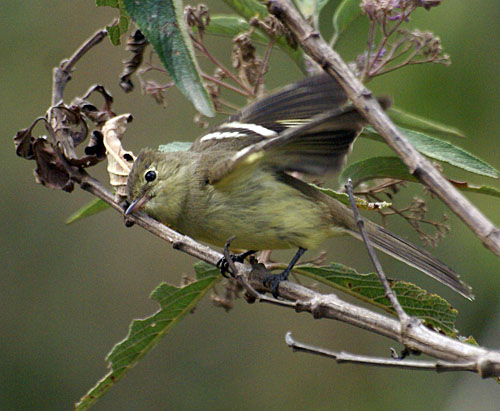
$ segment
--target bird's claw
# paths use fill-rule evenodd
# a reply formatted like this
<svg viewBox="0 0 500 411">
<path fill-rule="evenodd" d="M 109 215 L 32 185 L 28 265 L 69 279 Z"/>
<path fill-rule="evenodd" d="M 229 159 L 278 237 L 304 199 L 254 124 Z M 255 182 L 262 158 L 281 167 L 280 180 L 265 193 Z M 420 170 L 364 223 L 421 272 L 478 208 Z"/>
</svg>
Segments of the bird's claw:
<svg viewBox="0 0 500 411">
<path fill-rule="evenodd" d="M 229 252 L 229 248 L 230 244 L 234 237 L 232 237 L 225 243 L 223 257 L 217 262 L 216 266 L 220 271 L 225 278 L 229 278 L 228 273 L 232 276 L 235 276 L 229 270 L 232 264 L 228 260 L 226 256 L 229 257 L 232 263 L 238 262 L 239 263 L 244 263 L 245 258 L 257 252 L 253 250 L 248 250 L 239 254 L 233 254 Z"/>
<path fill-rule="evenodd" d="M 266 277 L 263 281 L 263 285 L 271 290 L 271 292 L 274 298 L 278 298 L 278 288 L 279 284 L 283 281 L 286 281 L 288 278 L 288 274 L 285 272 L 278 274 L 273 274 Z"/>
<path fill-rule="evenodd" d="M 226 274 L 230 271 L 228 269 L 229 267 L 229 263 L 224 255 L 216 264 L 216 268 L 220 271 L 222 276 L 226 278 L 228 278 L 230 277 Z M 230 255 L 233 262 L 235 261 L 234 256 L 235 255 Z"/>
</svg>

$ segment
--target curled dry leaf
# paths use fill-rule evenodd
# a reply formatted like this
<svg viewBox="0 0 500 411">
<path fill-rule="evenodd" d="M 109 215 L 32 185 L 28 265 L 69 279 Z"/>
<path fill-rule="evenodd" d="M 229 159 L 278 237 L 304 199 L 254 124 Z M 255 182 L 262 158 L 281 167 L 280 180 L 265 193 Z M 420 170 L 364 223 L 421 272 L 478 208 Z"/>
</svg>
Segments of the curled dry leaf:
<svg viewBox="0 0 500 411">
<path fill-rule="evenodd" d="M 120 87 L 127 93 L 133 90 L 134 86 L 130 78 L 137 70 L 142 63 L 145 50 L 149 43 L 140 30 L 136 30 L 132 35 L 130 35 L 127 41 L 126 50 L 133 54 L 123 62 L 124 68 L 120 76 Z"/>
<path fill-rule="evenodd" d="M 37 138 L 32 146 L 37 167 L 34 171 L 36 182 L 45 186 L 55 189 L 61 189 L 68 192 L 73 191 L 74 185 L 61 157 L 56 154 L 53 148 L 47 140 L 43 138 Z"/>
<path fill-rule="evenodd" d="M 33 129 L 36 124 L 40 121 L 45 121 L 45 118 L 39 116 L 32 124 L 29 128 L 19 130 L 16 134 L 14 138 L 14 142 L 16 150 L 17 155 L 28 160 L 34 160 L 33 143 L 36 141 L 32 134 Z"/>
<path fill-rule="evenodd" d="M 127 198 L 126 184 L 128 176 L 132 167 L 135 157 L 133 153 L 123 149 L 121 140 L 126 130 L 126 124 L 132 120 L 131 114 L 123 114 L 109 119 L 104 125 L 102 129 L 104 145 L 106 149 L 106 154 L 108 161 L 108 165 L 107 169 L 110 177 L 110 183 L 115 189 L 115 198 L 119 203 Z"/>
<path fill-rule="evenodd" d="M 45 125 L 51 139 L 51 144 L 59 144 L 63 149 L 65 158 L 71 163 L 75 161 L 79 163 L 75 148 L 87 138 L 88 132 L 88 127 L 80 112 L 61 103 L 59 105 L 50 107 L 46 116 L 47 120 Z"/>
<path fill-rule="evenodd" d="M 56 189 L 60 189 L 70 192 L 75 188 L 63 161 L 56 153 L 53 147 L 44 136 L 35 138 L 32 132 L 35 125 L 40 121 L 44 122 L 48 130 L 52 131 L 44 117 L 38 117 L 29 128 L 19 130 L 14 137 L 14 142 L 17 155 L 28 160 L 35 160 L 37 167 L 34 172 L 36 182 L 45 186 Z"/>
</svg>

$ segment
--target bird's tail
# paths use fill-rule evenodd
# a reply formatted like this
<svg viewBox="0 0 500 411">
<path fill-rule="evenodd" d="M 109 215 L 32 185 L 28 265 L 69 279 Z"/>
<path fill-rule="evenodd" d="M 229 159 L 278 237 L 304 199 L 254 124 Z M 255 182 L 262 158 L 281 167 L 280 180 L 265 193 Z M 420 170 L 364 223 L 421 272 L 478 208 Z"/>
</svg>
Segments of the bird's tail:
<svg viewBox="0 0 500 411">
<path fill-rule="evenodd" d="M 366 229 L 368 236 L 374 247 L 416 268 L 451 288 L 470 300 L 474 299 L 472 292 L 471 287 L 462 281 L 457 273 L 448 266 L 433 256 L 428 252 L 418 247 L 380 226 L 368 220 L 364 220 Z M 352 229 L 347 229 L 348 233 L 357 238 L 361 239 L 360 233 Z"/>
</svg>

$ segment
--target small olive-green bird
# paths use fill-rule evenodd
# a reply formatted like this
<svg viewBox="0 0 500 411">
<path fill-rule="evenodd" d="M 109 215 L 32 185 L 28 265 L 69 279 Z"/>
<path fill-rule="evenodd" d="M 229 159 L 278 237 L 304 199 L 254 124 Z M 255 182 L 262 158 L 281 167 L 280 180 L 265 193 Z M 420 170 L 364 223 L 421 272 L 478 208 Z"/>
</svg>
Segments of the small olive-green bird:
<svg viewBox="0 0 500 411">
<path fill-rule="evenodd" d="M 127 214 L 140 210 L 181 233 L 198 240 L 222 247 L 232 237 L 231 248 L 250 250 L 246 255 L 257 250 L 299 248 L 298 252 L 284 272 L 273 277 L 270 282 L 274 295 L 280 281 L 285 280 L 294 264 L 307 249 L 319 247 L 324 240 L 337 235 L 348 234 L 360 239 L 352 210 L 303 181 L 294 177 L 289 173 L 298 172 L 316 176 L 340 170 L 354 141 L 364 126 L 364 119 L 347 101 L 347 97 L 337 82 L 328 75 L 323 74 L 310 77 L 250 105 L 221 124 L 200 136 L 186 152 L 163 152 L 146 149 L 139 154 L 128 177 L 127 188 L 130 205 Z M 373 245 L 384 252 L 418 269 L 455 290 L 467 298 L 473 299 L 470 287 L 461 281 L 457 273 L 425 251 L 372 222 L 365 220 L 365 228 Z"/>
</svg>

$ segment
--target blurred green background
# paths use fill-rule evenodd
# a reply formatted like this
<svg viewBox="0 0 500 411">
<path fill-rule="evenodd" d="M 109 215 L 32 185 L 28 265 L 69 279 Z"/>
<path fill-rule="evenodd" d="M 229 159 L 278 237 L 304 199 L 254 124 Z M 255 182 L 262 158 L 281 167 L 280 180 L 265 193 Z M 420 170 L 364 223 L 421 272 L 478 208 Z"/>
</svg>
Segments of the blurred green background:
<svg viewBox="0 0 500 411">
<path fill-rule="evenodd" d="M 34 164 L 16 157 L 11 139 L 19 128 L 28 127 L 33 119 L 43 114 L 50 103 L 51 69 L 75 50 L 92 32 L 112 21 L 115 10 L 95 7 L 91 1 L 27 1 L 2 4 L 0 80 L 2 85 L 0 119 L 4 147 L 1 151 L 2 183 L 0 307 L 0 410 L 67 410 L 107 372 L 104 356 L 126 335 L 131 320 L 152 314 L 158 307 L 147 296 L 162 281 L 178 284 L 183 274 L 191 275 L 194 260 L 139 228 L 126 229 L 119 214 L 109 211 L 67 227 L 63 220 L 92 197 L 78 189 L 71 195 L 35 184 L 32 173 Z M 220 409 L 481 409 L 499 409 L 500 386 L 492 380 L 482 380 L 475 374 L 442 374 L 339 365 L 331 361 L 290 351 L 283 341 L 288 329 L 299 340 L 333 349 L 386 357 L 393 342 L 334 321 L 313 321 L 311 316 L 261 304 L 248 305 L 239 299 L 231 313 L 215 307 L 206 297 L 196 310 L 173 329 L 154 350 L 95 406 L 96 410 Z M 500 169 L 498 108 L 500 89 L 500 14 L 497 0 L 471 2 L 446 1 L 432 12 L 418 11 L 411 24 L 438 33 L 454 64 L 447 68 L 439 65 L 416 66 L 379 79 L 369 85 L 378 93 L 393 95 L 398 107 L 462 128 L 469 138 L 454 141 Z M 381 258 L 387 273 L 412 280 L 448 298 L 460 312 L 458 327 L 463 335 L 473 334 L 482 345 L 500 348 L 500 263 L 461 222 L 451 216 L 452 232 L 433 253 L 457 269 L 474 289 L 477 298 L 473 304 L 390 258 Z M 114 93 L 116 113 L 132 112 L 135 119 L 128 129 L 125 146 L 137 153 L 142 146 L 153 146 L 174 140 L 192 141 L 200 131 L 192 121 L 194 110 L 175 89 L 168 92 L 166 110 L 138 91 L 126 96 L 116 84 L 125 52 L 105 41 L 79 63 L 65 94 L 67 100 L 84 93 L 92 83 L 102 83 Z M 372 270 L 361 243 L 347 237 L 324 244 L 330 258 L 363 270 Z M 300 72 L 283 56 L 275 52 L 267 82 L 269 90 L 299 78 Z M 361 22 L 350 31 L 356 40 L 342 39 L 338 49 L 346 59 L 353 58 L 365 41 Z M 496 225 L 500 225 L 500 200 L 473 195 L 469 197 Z M 380 144 L 359 140 L 350 159 L 363 158 L 377 150 L 385 152 Z M 230 60 L 230 41 L 216 40 L 209 42 L 227 64 Z M 391 229 L 418 242 L 405 223 L 393 222 Z M 330 17 L 335 1 L 324 10 L 322 26 L 329 33 Z M 229 11 L 219 2 L 212 0 L 205 2 L 216 11 Z M 472 176 L 470 180 L 500 187 L 498 182 Z M 430 203 L 435 216 L 445 210 L 436 200 Z M 457 178 L 471 177 L 448 167 L 445 171 Z M 103 178 L 104 163 L 93 173 Z M 290 253 L 277 253 L 286 260 Z"/>
</svg>

